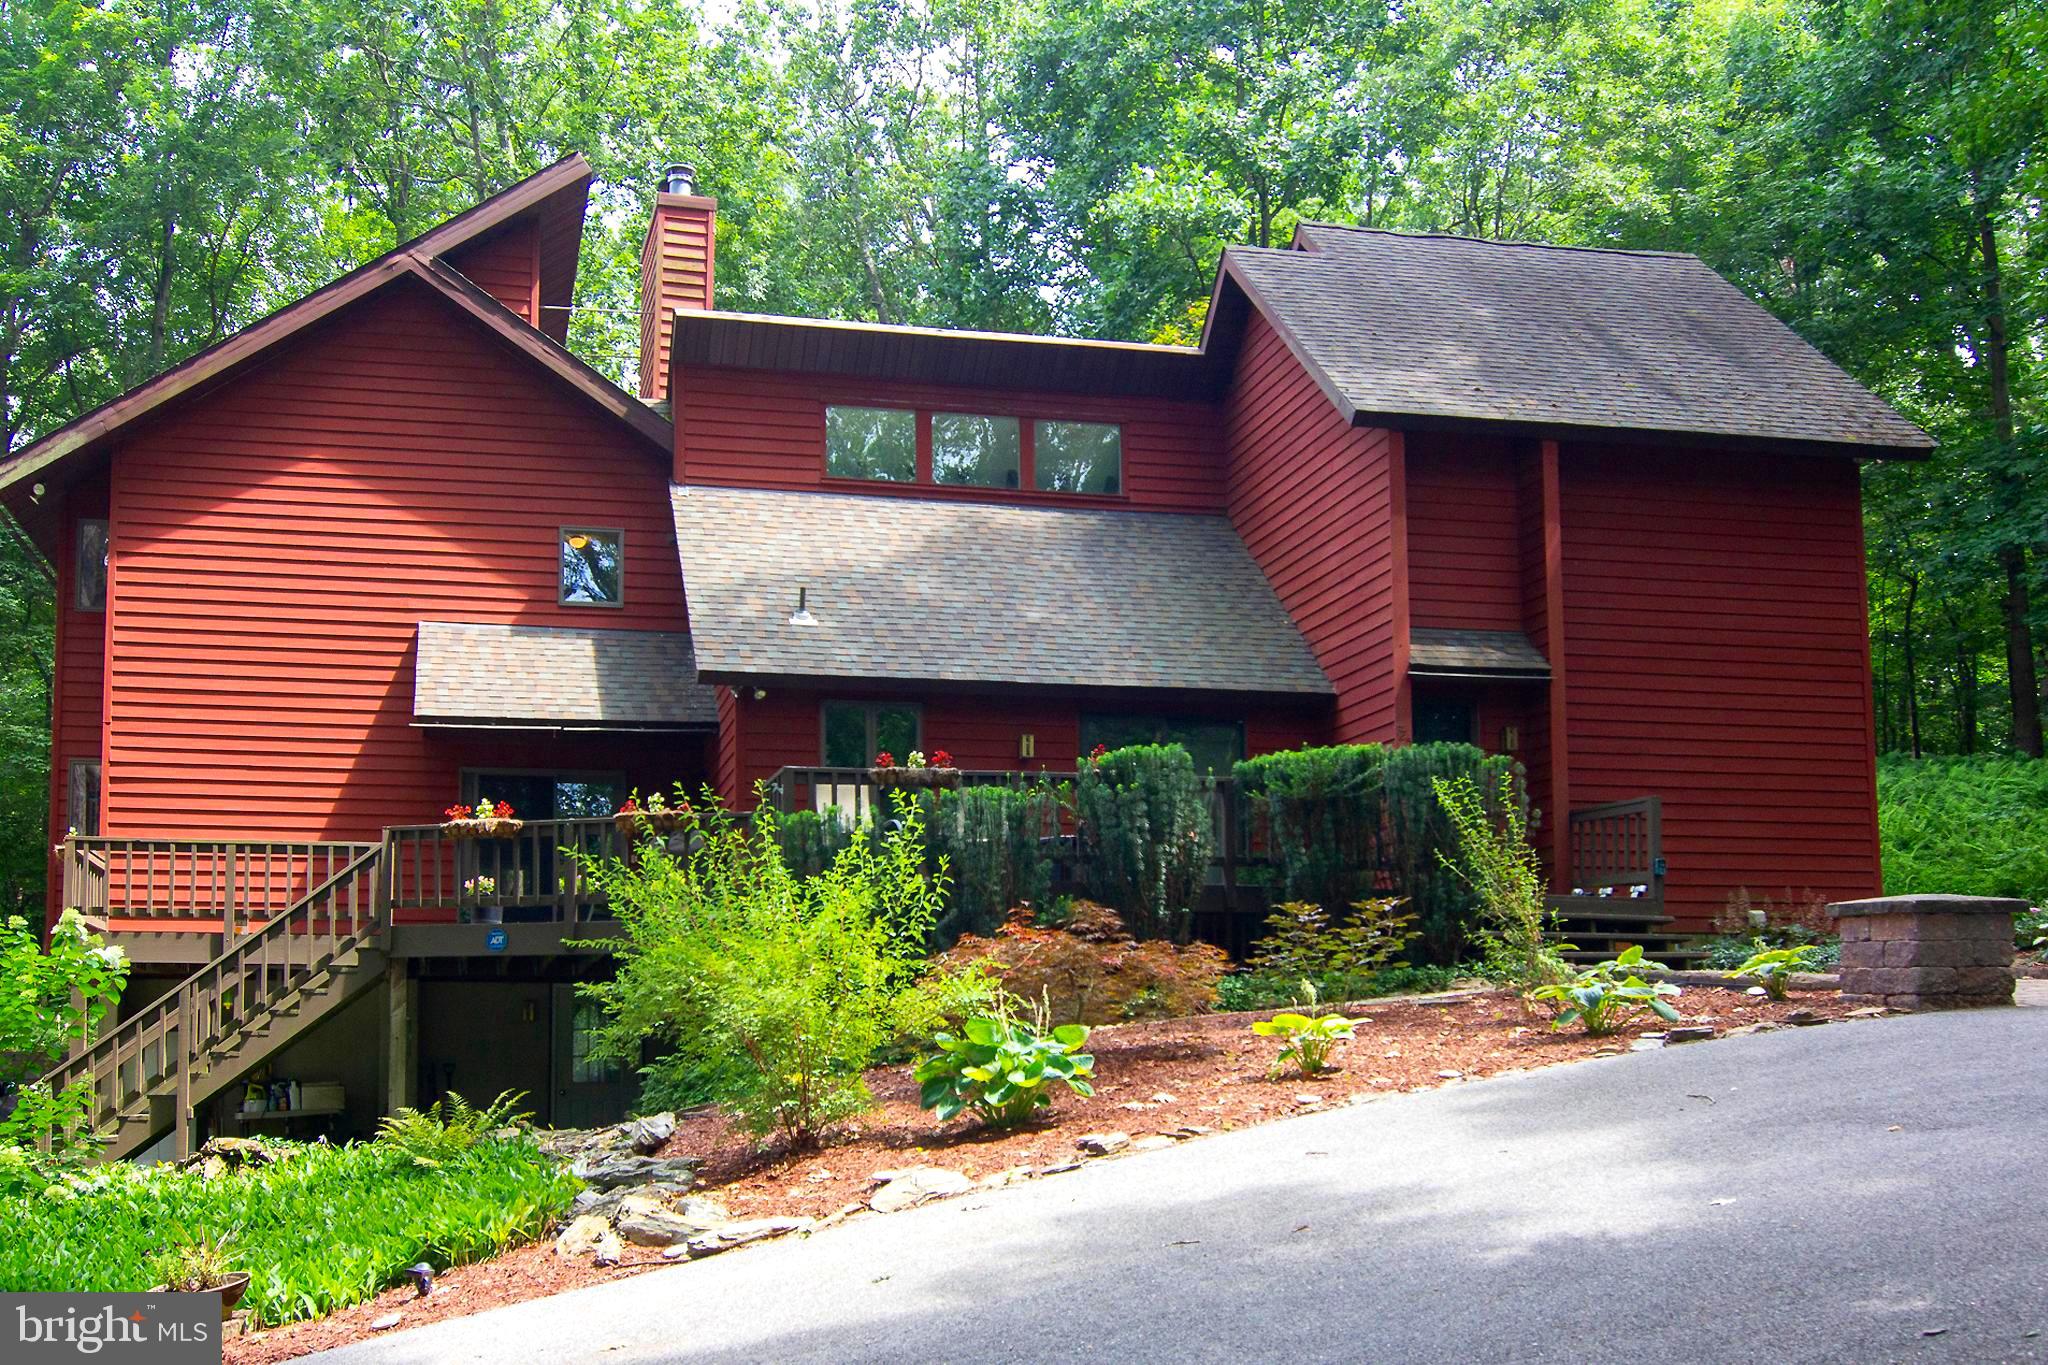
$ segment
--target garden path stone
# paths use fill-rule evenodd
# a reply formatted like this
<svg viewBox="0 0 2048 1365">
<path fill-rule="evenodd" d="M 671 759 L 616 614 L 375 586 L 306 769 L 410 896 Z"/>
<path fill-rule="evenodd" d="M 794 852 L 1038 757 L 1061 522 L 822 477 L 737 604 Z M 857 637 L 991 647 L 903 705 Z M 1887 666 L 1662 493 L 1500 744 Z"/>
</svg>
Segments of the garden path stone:
<svg viewBox="0 0 2048 1365">
<path fill-rule="evenodd" d="M 960 1172 L 936 1167 L 922 1167 L 887 1173 L 886 1183 L 869 1198 L 869 1207 L 879 1213 L 891 1213 L 909 1209 L 932 1200 L 962 1193 L 974 1188 L 974 1181 Z"/>
</svg>

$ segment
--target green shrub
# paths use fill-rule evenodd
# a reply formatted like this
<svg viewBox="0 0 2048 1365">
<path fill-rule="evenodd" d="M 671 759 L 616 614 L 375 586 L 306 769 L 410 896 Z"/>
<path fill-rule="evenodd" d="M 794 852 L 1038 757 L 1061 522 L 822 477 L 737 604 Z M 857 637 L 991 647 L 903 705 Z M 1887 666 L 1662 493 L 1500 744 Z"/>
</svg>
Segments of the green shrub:
<svg viewBox="0 0 2048 1365">
<path fill-rule="evenodd" d="M 1555 919 L 1547 908 L 1541 862 L 1528 842 L 1525 811 L 1509 770 L 1495 769 L 1490 790 L 1480 787 L 1471 777 L 1433 778 L 1435 795 L 1455 833 L 1457 858 L 1439 851 L 1443 867 L 1469 885 L 1479 907 L 1479 925 L 1475 936 L 1484 948 L 1490 973 L 1526 992 L 1563 981 L 1567 969 L 1546 936 Z"/>
<path fill-rule="evenodd" d="M 2048 762 L 2021 757 L 1975 756 L 1912 759 L 1888 754 L 1878 761 L 1879 820 L 1885 888 L 1888 894 L 1967 894 L 2021 898 L 2036 906 L 2048 901 Z"/>
<path fill-rule="evenodd" d="M 524 1135 L 508 1140 L 487 1139 L 436 1168 L 420 1167 L 388 1144 L 269 1144 L 284 1159 L 205 1177 L 196 1169 L 112 1163 L 73 1180 L 58 1192 L 0 1196 L 0 1292 L 139 1292 L 158 1282 L 163 1253 L 205 1245 L 224 1249 L 251 1279 L 244 1303 L 262 1326 L 319 1316 L 358 1303 L 403 1280 L 405 1269 L 422 1260 L 438 1268 L 484 1258 L 542 1235 L 566 1210 L 580 1185 Z"/>
<path fill-rule="evenodd" d="M 1387 751 L 1378 744 L 1306 748 L 1263 755 L 1238 763 L 1233 773 L 1249 813 L 1263 828 L 1266 845 L 1278 868 L 1280 889 L 1285 898 L 1332 908 L 1372 896 L 1378 887 L 1385 808 L 1383 781 Z"/>
<path fill-rule="evenodd" d="M 1450 964 L 1459 960 L 1477 907 L 1473 889 L 1444 863 L 1442 854 L 1455 846 L 1456 829 L 1434 793 L 1436 781 L 1465 779 L 1490 795 L 1506 784 L 1517 802 L 1527 804 L 1521 768 L 1509 757 L 1488 755 L 1467 743 L 1426 743 L 1390 748 L 1373 745 L 1330 746 L 1266 755 L 1239 764 L 1236 771 L 1251 817 L 1259 823 L 1276 865 L 1276 879 L 1286 899 L 1311 901 L 1328 909 L 1391 893 L 1405 898 L 1421 930 L 1421 955 L 1433 963 Z"/>
<path fill-rule="evenodd" d="M 1368 976 L 1397 960 L 1417 934 L 1414 915 L 1396 913 L 1403 902 L 1395 898 L 1354 902 L 1350 915 L 1333 924 L 1323 907 L 1305 902 L 1283 902 L 1265 922 L 1266 932 L 1247 961 L 1249 971 L 1297 978 L 1336 975 Z"/>
<path fill-rule="evenodd" d="M 992 1127 L 1015 1126 L 1051 1104 L 1053 1084 L 1058 1081 L 1082 1096 L 1092 1095 L 1093 1057 L 1081 1052 L 1090 1031 L 1081 1024 L 1065 1024 L 1043 1031 L 1002 1011 L 992 1016 L 966 1019 L 958 1035 L 941 1031 L 932 1038 L 937 1050 L 919 1061 L 912 1075 L 920 1084 L 920 1103 L 944 1122 L 970 1110 Z"/>
<path fill-rule="evenodd" d="M 79 1081 L 56 1094 L 34 1079 L 65 1057 L 73 1042 L 89 1042 L 116 1005 L 127 978 L 128 963 L 121 951 L 90 932 L 75 915 L 66 913 L 51 930 L 48 945 L 22 915 L 0 921 L 0 1083 L 19 1086 L 13 1107 L 0 1122 L 0 1190 L 38 1187 L 66 1171 L 82 1168 L 99 1151 L 100 1143 L 90 1128 L 91 1082 Z"/>
<path fill-rule="evenodd" d="M 2015 917 L 2015 933 L 2016 947 L 2022 951 L 2048 950 L 2048 912 L 2038 910 Z"/>
<path fill-rule="evenodd" d="M 817 876 L 831 866 L 841 852 L 856 836 L 836 806 L 825 811 L 802 810 L 781 814 L 775 820 L 777 841 L 785 863 L 792 874 L 799 877 Z"/>
<path fill-rule="evenodd" d="M 1316 1077 L 1328 1069 L 1330 1055 L 1336 1044 L 1353 1039 L 1355 1021 L 1338 1014 L 1311 1016 L 1288 1012 L 1275 1015 L 1272 1019 L 1253 1023 L 1249 1029 L 1256 1035 L 1282 1038 L 1283 1045 L 1276 1057 L 1273 1070 L 1276 1076 L 1292 1061 L 1303 1077 Z"/>
<path fill-rule="evenodd" d="M 1207 789 L 1185 748 L 1170 744 L 1128 746 L 1080 762 L 1075 788 L 1075 806 L 1080 836 L 1080 880 L 1090 896 L 1116 910 L 1137 939 L 1167 939 L 1184 944 L 1191 936 L 1193 907 L 1206 882 L 1213 837 Z"/>
<path fill-rule="evenodd" d="M 1045 837 L 1057 833 L 1062 793 L 1047 783 L 1016 787 L 986 785 L 927 794 L 932 813 L 926 827 L 932 857 L 942 859 L 951 877 L 947 906 L 937 925 L 935 947 L 948 947 L 963 934 L 987 935 L 1003 922 L 1009 910 L 1021 904 L 1042 905 L 1049 896 L 1053 867 Z"/>
<path fill-rule="evenodd" d="M 1832 971 L 1839 965 L 1840 945 L 1838 940 L 1793 944 L 1773 943 L 1769 937 L 1731 935 L 1711 936 L 1703 941 L 1705 955 L 1700 964 L 1706 970 L 1731 971 L 1739 967 L 1757 952 L 1760 940 L 1764 946 L 1803 946 L 1811 955 L 1807 960 L 1810 965 L 1801 969 L 1816 972 Z"/>
<path fill-rule="evenodd" d="M 792 1146 L 812 1146 L 827 1127 L 872 1103 L 860 1073 L 899 1032 L 924 1033 L 936 1006 L 931 989 L 919 985 L 927 969 L 923 955 L 942 901 L 946 872 L 925 873 L 921 818 L 914 803 L 900 802 L 875 838 L 852 840 L 822 873 L 796 877 L 783 857 L 778 814 L 764 800 L 750 821 L 740 822 L 707 801 L 687 816 L 686 856 L 643 845 L 633 861 L 593 862 L 591 876 L 614 908 L 622 934 L 594 944 L 617 955 L 615 979 L 585 987 L 605 1012 L 598 1043 L 602 1054 L 631 1061 L 650 1040 L 718 1087 L 715 1096 L 756 1132 L 779 1130 Z"/>
<path fill-rule="evenodd" d="M 1630 946 L 1615 958 L 1575 971 L 1568 980 L 1542 984 L 1529 993 L 1532 999 L 1558 1002 L 1562 1007 L 1553 1020 L 1554 1030 L 1580 1023 L 1590 1036 L 1606 1036 L 1623 1028 L 1634 1014 L 1646 1009 L 1668 1022 L 1678 1022 L 1679 1015 L 1666 998 L 1681 994 L 1680 988 L 1665 982 L 1649 983 L 1636 974 L 1642 970 L 1666 970 L 1663 964 L 1645 960 L 1640 946 Z"/>
</svg>

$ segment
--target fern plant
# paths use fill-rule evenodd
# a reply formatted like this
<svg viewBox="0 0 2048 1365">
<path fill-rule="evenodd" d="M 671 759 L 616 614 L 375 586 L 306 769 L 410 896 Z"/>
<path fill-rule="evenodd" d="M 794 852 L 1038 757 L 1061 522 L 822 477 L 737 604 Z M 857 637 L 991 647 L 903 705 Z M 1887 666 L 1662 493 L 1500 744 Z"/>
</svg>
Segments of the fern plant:
<svg viewBox="0 0 2048 1365">
<path fill-rule="evenodd" d="M 403 1154 L 415 1165 L 432 1170 L 465 1154 L 497 1130 L 527 1123 L 531 1116 L 518 1109 L 527 1092 L 507 1091 L 481 1110 L 453 1091 L 420 1109 L 402 1108 L 381 1121 L 375 1140 Z"/>
</svg>

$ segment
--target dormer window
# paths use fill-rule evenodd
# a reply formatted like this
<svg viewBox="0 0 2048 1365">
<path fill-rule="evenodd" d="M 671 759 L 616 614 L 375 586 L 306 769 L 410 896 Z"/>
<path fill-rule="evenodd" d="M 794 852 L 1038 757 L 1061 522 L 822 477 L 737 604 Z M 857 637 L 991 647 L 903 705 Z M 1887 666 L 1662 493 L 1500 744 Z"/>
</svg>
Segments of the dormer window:
<svg viewBox="0 0 2048 1365">
<path fill-rule="evenodd" d="M 559 602 L 564 605 L 589 606 L 620 606 L 623 601 L 623 531 L 616 529 L 570 528 L 562 528 L 560 540 Z"/>
<path fill-rule="evenodd" d="M 1020 487 L 1021 447 L 1019 422 L 1016 418 L 939 413 L 932 417 L 932 454 L 934 483 L 1013 489 Z"/>
<path fill-rule="evenodd" d="M 84 519 L 77 526 L 74 568 L 74 606 L 80 611 L 99 612 L 105 610 L 108 578 L 109 548 L 109 521 L 102 519 Z"/>
<path fill-rule="evenodd" d="M 897 482 L 915 481 L 917 457 L 916 415 L 913 411 L 835 405 L 826 407 L 826 472 L 830 477 Z"/>
<path fill-rule="evenodd" d="M 1121 429 L 1114 424 L 1062 421 L 1038 421 L 1034 429 L 1036 486 L 1040 491 L 1110 495 L 1121 492 Z"/>
</svg>

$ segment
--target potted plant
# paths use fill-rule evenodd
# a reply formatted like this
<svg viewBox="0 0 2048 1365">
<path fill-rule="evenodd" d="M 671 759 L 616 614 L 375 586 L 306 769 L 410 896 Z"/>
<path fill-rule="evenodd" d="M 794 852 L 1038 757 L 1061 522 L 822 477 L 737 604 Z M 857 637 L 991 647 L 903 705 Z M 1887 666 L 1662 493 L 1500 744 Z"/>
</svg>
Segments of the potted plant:
<svg viewBox="0 0 2048 1365">
<path fill-rule="evenodd" d="M 487 875 L 479 875 L 466 880 L 462 886 L 464 900 L 468 903 L 465 913 L 470 917 L 468 922 L 478 922 L 486 924 L 501 924 L 503 920 L 503 906 L 497 900 L 497 886 L 495 878 Z"/>
<path fill-rule="evenodd" d="M 158 1283 L 146 1292 L 220 1292 L 222 1320 L 226 1321 L 246 1291 L 251 1276 L 245 1271 L 235 1271 L 225 1241 L 200 1239 L 171 1249 L 152 1258 L 149 1266 Z"/>
<path fill-rule="evenodd" d="M 875 756 L 873 776 L 877 786 L 885 790 L 950 789 L 960 786 L 961 775 L 948 751 L 939 748 L 928 757 L 921 751 L 911 750 L 901 767 L 896 765 L 893 755 L 884 750 Z"/>
</svg>

